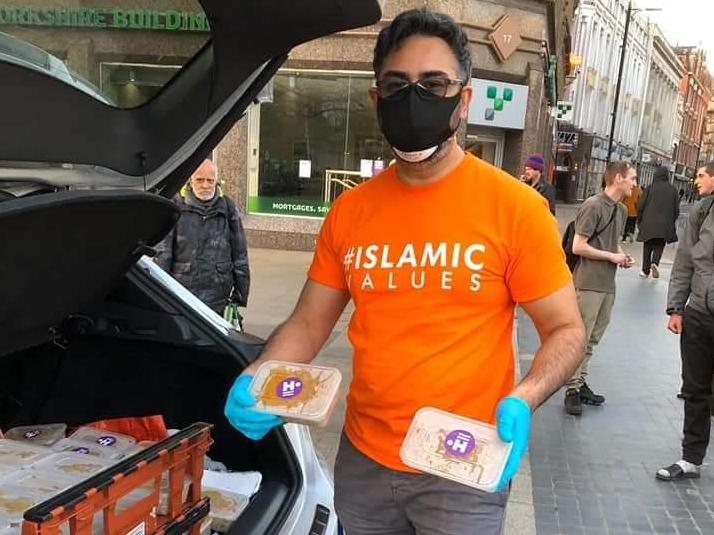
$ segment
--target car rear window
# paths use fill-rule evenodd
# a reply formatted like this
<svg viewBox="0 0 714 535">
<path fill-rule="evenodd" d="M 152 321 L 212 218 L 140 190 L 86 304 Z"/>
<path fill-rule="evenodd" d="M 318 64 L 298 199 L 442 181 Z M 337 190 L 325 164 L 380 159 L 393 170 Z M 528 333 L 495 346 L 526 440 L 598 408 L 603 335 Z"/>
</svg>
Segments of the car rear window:
<svg viewBox="0 0 714 535">
<path fill-rule="evenodd" d="M 210 29 L 206 16 L 197 0 L 152 1 L 72 0 L 0 0 L 0 61 L 12 62 L 57 78 L 110 105 L 122 108 L 133 108 L 149 102 L 210 39 Z"/>
</svg>

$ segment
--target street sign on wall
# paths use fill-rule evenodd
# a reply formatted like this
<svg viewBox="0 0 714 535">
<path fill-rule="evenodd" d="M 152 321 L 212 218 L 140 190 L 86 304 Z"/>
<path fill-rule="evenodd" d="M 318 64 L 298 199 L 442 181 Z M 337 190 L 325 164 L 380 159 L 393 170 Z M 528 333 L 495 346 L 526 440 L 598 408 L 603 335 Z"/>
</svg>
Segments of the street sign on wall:
<svg viewBox="0 0 714 535">
<path fill-rule="evenodd" d="M 523 85 L 506 83 L 483 79 L 473 78 L 472 83 L 474 95 L 469 110 L 468 124 L 520 130 L 525 129 L 525 122 L 529 90 L 528 86 Z"/>
</svg>

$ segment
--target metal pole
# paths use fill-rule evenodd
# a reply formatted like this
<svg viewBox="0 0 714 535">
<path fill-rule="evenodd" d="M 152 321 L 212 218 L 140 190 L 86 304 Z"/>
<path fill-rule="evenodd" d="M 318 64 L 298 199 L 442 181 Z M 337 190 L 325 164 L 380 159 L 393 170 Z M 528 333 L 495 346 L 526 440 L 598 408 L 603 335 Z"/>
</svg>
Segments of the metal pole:
<svg viewBox="0 0 714 535">
<path fill-rule="evenodd" d="M 620 96 L 622 79 L 625 61 L 627 42 L 630 22 L 632 14 L 632 0 L 629 1 L 626 17 L 623 40 L 621 51 L 620 63 L 616 87 L 614 105 L 611 117 L 611 127 L 607 158 L 607 164 L 611 163 L 611 157 L 613 149 L 613 144 Z"/>
</svg>

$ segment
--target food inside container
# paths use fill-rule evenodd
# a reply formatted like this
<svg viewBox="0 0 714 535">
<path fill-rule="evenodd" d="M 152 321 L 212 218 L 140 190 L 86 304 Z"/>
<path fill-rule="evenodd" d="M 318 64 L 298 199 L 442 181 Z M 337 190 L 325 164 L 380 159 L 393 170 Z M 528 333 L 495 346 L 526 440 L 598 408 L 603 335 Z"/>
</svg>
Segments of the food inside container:
<svg viewBox="0 0 714 535">
<path fill-rule="evenodd" d="M 18 526 L 21 522 L 25 511 L 40 503 L 48 498 L 48 496 L 26 489 L 15 487 L 8 485 L 0 485 L 0 516 L 7 525 L 6 527 Z"/>
<path fill-rule="evenodd" d="M 0 439 L 0 465 L 11 466 L 19 468 L 23 468 L 53 453 L 51 449 L 45 447 L 32 445 L 24 442 L 7 439 Z"/>
<path fill-rule="evenodd" d="M 256 400 L 256 410 L 278 415 L 289 421 L 321 426 L 326 425 L 335 406 L 342 377 L 340 371 L 334 368 L 289 363 L 278 361 L 267 361 L 257 371 L 250 386 L 250 391 Z"/>
<path fill-rule="evenodd" d="M 169 483 L 169 472 L 164 472 L 161 477 L 159 500 L 158 506 L 156 511 L 158 515 L 164 516 L 169 514 L 169 498 L 170 494 Z M 181 500 L 185 502 L 188 498 L 188 496 L 191 486 L 191 479 L 188 475 L 184 477 L 183 489 L 182 489 Z M 139 487 L 144 491 L 152 492 L 154 487 L 154 480 L 152 480 Z"/>
<path fill-rule="evenodd" d="M 235 522 L 247 506 L 249 502 L 248 497 L 223 490 L 210 488 L 204 486 L 202 489 L 202 496 L 210 498 L 210 517 L 212 520 L 212 530 L 223 533 L 228 531 L 233 522 Z"/>
<path fill-rule="evenodd" d="M 432 408 L 422 408 L 415 416 L 402 446 L 400 454 L 402 460 L 407 466 L 489 492 L 495 491 L 506 464 L 512 445 L 501 441 L 494 426 Z"/>
<path fill-rule="evenodd" d="M 67 426 L 64 424 L 49 424 L 45 425 L 23 426 L 13 428 L 7 431 L 5 437 L 9 439 L 26 442 L 41 446 L 51 446 L 65 437 Z"/>
<path fill-rule="evenodd" d="M 76 482 L 87 479 L 111 466 L 113 463 L 107 459 L 96 456 L 85 455 L 69 452 L 59 452 L 45 458 L 33 465 L 31 469 L 52 474 L 56 474 L 73 479 Z"/>
</svg>

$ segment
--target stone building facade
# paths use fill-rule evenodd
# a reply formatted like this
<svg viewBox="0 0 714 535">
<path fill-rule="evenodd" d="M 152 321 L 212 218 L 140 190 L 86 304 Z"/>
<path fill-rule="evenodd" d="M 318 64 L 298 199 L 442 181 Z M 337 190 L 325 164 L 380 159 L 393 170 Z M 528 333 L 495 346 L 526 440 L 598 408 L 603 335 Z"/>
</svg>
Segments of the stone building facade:
<svg viewBox="0 0 714 535">
<path fill-rule="evenodd" d="M 706 63 L 706 53 L 702 50 L 695 47 L 679 47 L 675 49 L 680 61 L 684 66 L 685 74 L 682 80 L 681 89 L 684 105 L 684 114 L 679 144 L 676 152 L 675 177 L 680 187 L 691 186 L 691 182 L 695 174 L 699 163 L 703 162 L 704 155 L 702 150 L 706 131 L 708 110 L 712 97 L 712 77 L 708 70 Z"/>
<path fill-rule="evenodd" d="M 650 23 L 649 28 L 651 40 L 650 68 L 639 143 L 640 149 L 638 159 L 640 164 L 639 177 L 641 184 L 646 186 L 651 183 L 655 166 L 660 164 L 672 168 L 675 134 L 681 127 L 677 120 L 680 99 L 679 86 L 684 73 L 684 69 L 672 47 L 668 43 L 658 26 Z"/>
</svg>

